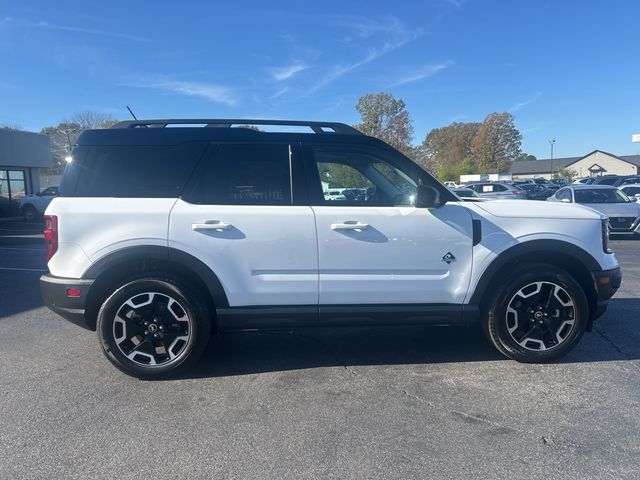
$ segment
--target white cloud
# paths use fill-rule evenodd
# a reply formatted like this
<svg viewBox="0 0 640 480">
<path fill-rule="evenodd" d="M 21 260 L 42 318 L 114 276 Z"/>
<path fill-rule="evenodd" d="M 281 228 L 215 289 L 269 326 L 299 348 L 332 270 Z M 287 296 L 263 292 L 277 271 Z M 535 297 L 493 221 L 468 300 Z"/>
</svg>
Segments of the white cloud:
<svg viewBox="0 0 640 480">
<path fill-rule="evenodd" d="M 308 68 L 308 66 L 304 64 L 300 63 L 290 65 L 271 69 L 271 73 L 274 79 L 278 81 L 286 80 L 292 77 L 298 73 Z"/>
<path fill-rule="evenodd" d="M 200 97 L 210 101 L 227 105 L 232 106 L 237 103 L 237 99 L 233 90 L 227 87 L 221 85 L 209 83 L 176 80 L 165 77 L 159 77 L 151 80 L 143 79 L 128 85 L 136 87 L 155 89 L 182 95 Z"/>
<path fill-rule="evenodd" d="M 345 65 L 335 65 L 332 70 L 306 92 L 307 95 L 313 93 L 346 74 L 358 68 L 390 53 L 415 40 L 424 34 L 423 29 L 418 29 L 413 31 L 409 31 L 403 27 L 400 34 L 389 40 L 385 41 L 382 47 L 370 50 L 365 57 L 353 63 Z"/>
<path fill-rule="evenodd" d="M 451 66 L 454 62 L 447 62 L 439 64 L 427 65 L 413 71 L 407 73 L 400 78 L 396 79 L 393 83 L 389 85 L 389 88 L 394 87 L 421 80 L 429 77 L 434 75 L 439 72 Z"/>
<path fill-rule="evenodd" d="M 112 31 L 109 31 L 79 27 L 55 24 L 43 21 L 33 22 L 27 22 L 19 21 L 10 17 L 5 17 L 0 23 L 0 27 L 11 27 L 27 29 L 38 29 L 62 31 L 72 32 L 93 35 L 103 36 L 139 42 L 150 42 L 151 40 L 145 37 L 136 35 Z"/>
<path fill-rule="evenodd" d="M 523 101 L 517 102 L 508 109 L 508 112 L 513 113 L 514 113 L 520 110 L 526 106 L 534 102 L 541 97 L 542 93 L 543 92 L 537 91 L 531 96 L 531 97 Z"/>
</svg>

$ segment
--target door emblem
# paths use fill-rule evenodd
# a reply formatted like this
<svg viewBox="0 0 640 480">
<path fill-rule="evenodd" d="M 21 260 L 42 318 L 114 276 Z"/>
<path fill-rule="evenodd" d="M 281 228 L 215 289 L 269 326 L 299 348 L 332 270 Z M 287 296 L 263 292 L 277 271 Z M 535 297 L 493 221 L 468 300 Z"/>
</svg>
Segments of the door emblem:
<svg viewBox="0 0 640 480">
<path fill-rule="evenodd" d="M 456 260 L 456 258 L 451 252 L 447 252 L 442 258 L 442 261 L 446 262 L 448 265 Z"/>
</svg>

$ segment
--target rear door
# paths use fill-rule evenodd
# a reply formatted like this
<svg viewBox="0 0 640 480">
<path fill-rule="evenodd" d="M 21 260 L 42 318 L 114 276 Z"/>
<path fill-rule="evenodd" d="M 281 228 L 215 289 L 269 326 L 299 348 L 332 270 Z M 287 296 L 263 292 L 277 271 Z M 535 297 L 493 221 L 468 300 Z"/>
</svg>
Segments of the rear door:
<svg viewBox="0 0 640 480">
<path fill-rule="evenodd" d="M 323 305 L 422 304 L 461 304 L 467 292 L 472 264 L 472 220 L 470 212 L 455 201 L 434 209 L 416 208 L 414 204 L 417 183 L 433 182 L 424 172 L 400 155 L 387 150 L 361 145 L 316 145 L 305 148 L 310 185 L 310 195 L 317 226 L 320 281 L 319 301 L 322 321 Z M 337 199 L 328 192 L 335 188 L 343 189 L 343 198 Z"/>
<path fill-rule="evenodd" d="M 305 189 L 297 187 L 298 179 L 304 183 L 299 157 L 299 147 L 286 143 L 220 143 L 211 145 L 195 172 L 190 183 L 172 210 L 169 226 L 169 246 L 185 251 L 204 262 L 218 277 L 228 298 L 230 307 L 303 305 L 316 307 L 318 300 L 318 264 L 316 234 L 313 211 L 308 204 Z"/>
</svg>

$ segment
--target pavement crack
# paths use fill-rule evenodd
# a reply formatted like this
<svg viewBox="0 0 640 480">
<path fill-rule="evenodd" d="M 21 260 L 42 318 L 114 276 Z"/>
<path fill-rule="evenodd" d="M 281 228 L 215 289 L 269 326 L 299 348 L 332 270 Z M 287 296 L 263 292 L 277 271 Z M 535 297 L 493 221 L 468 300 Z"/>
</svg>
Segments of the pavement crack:
<svg viewBox="0 0 640 480">
<path fill-rule="evenodd" d="M 622 349 L 608 336 L 595 325 L 594 324 L 593 330 L 610 345 L 613 349 L 619 353 L 627 360 L 631 361 L 631 365 L 635 370 L 640 371 L 640 366 L 635 365 L 633 362 L 634 358 Z"/>
</svg>

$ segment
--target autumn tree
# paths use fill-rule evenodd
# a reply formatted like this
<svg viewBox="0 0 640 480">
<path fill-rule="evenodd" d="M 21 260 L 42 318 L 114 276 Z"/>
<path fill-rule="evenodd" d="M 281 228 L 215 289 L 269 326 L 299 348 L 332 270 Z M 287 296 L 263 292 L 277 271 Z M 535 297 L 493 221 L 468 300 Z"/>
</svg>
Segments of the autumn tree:
<svg viewBox="0 0 640 480">
<path fill-rule="evenodd" d="M 361 117 L 362 122 L 354 127 L 365 134 L 381 139 L 410 157 L 414 155 L 415 151 L 411 143 L 413 134 L 413 125 L 406 108 L 405 102 L 388 93 L 381 92 L 376 94 L 367 94 L 360 98 L 356 106 L 357 111 Z"/>
<path fill-rule="evenodd" d="M 509 112 L 502 113 L 493 113 L 487 116 L 482 123 L 474 139 L 472 147 L 472 153 L 474 161 L 480 169 L 486 172 L 501 172 L 508 171 L 512 162 L 518 158 L 521 153 L 521 143 L 522 137 L 520 133 L 516 128 L 514 124 L 513 117 Z"/>
<path fill-rule="evenodd" d="M 460 170 L 466 171 L 459 174 L 470 173 L 466 170 L 473 170 L 474 166 L 472 160 L 472 147 L 473 143 L 481 124 L 472 122 L 468 123 L 455 122 L 447 126 L 431 130 L 424 140 L 420 148 L 421 154 L 417 157 L 420 164 L 426 166 L 440 178 L 453 175 Z M 444 175 L 445 171 L 450 173 Z"/>
<path fill-rule="evenodd" d="M 75 141 L 82 131 L 90 129 L 108 128 L 118 122 L 113 117 L 99 112 L 85 111 L 73 115 L 68 119 L 63 121 L 57 125 L 45 127 L 40 132 L 50 137 L 52 149 L 52 155 L 54 162 L 54 169 L 59 170 L 65 165 L 65 158 L 71 153 L 71 149 Z"/>
</svg>

